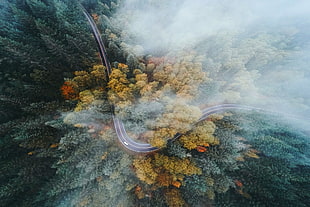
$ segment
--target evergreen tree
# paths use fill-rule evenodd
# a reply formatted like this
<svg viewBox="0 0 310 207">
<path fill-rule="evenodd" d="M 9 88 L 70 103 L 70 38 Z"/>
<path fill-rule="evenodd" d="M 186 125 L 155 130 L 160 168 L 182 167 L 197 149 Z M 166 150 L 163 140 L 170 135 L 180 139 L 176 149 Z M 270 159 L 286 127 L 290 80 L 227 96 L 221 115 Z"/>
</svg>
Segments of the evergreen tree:
<svg viewBox="0 0 310 207">
<path fill-rule="evenodd" d="M 1 5 L 2 13 L 0 20 L 2 27 L 0 31 L 0 35 L 1 57 L 0 66 L 2 74 L 6 78 L 1 81 L 1 94 L 8 96 L 15 96 L 30 97 L 31 95 L 32 100 L 52 99 L 59 96 L 58 90 L 62 83 L 64 77 L 72 76 L 71 72 L 89 67 L 96 62 L 95 50 L 96 48 L 93 40 L 89 33 L 89 28 L 79 6 L 78 2 L 66 1 L 48 1 L 28 0 L 26 1 L 17 0 L 13 1 L 4 1 Z M 15 91 L 9 89 L 11 85 L 15 85 Z M 29 94 L 36 90 L 36 97 Z"/>
</svg>

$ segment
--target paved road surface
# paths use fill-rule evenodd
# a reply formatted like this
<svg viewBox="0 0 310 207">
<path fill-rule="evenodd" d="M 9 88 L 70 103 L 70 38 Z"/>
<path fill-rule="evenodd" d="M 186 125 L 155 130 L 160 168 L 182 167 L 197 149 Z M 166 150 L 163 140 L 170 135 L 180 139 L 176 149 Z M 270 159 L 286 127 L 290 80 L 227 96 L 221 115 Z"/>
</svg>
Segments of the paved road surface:
<svg viewBox="0 0 310 207">
<path fill-rule="evenodd" d="M 154 147 L 149 144 L 145 143 L 141 143 L 134 140 L 127 134 L 126 130 L 122 121 L 115 116 L 114 111 L 114 107 L 115 106 L 111 105 L 112 117 L 116 133 L 119 140 L 122 145 L 126 148 L 131 151 L 137 152 L 146 153 L 158 150 L 158 148 Z M 109 80 L 109 76 L 111 73 L 111 67 L 109 61 L 107 57 L 105 48 L 103 43 L 98 29 L 94 21 L 85 9 L 81 6 L 84 14 L 86 17 L 90 25 L 95 39 L 97 43 L 102 63 L 106 67 L 107 73 L 107 80 Z M 267 111 L 260 108 L 236 104 L 222 104 L 202 109 L 202 115 L 198 122 L 204 120 L 213 114 L 225 111 L 235 109 L 250 110 L 263 111 Z M 178 138 L 183 135 L 177 133 L 172 139 L 174 140 Z"/>
</svg>

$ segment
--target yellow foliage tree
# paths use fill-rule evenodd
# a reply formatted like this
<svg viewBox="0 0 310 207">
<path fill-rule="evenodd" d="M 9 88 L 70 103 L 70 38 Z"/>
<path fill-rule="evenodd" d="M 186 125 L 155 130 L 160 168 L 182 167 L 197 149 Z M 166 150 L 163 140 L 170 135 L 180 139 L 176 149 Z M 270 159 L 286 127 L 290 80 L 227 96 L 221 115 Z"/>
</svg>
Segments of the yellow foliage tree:
<svg viewBox="0 0 310 207">
<path fill-rule="evenodd" d="M 174 180 L 172 179 L 174 179 L 172 175 L 167 172 L 162 173 L 158 174 L 157 180 L 156 181 L 159 186 L 162 186 L 167 187 L 173 184 Z"/>
<path fill-rule="evenodd" d="M 160 136 L 161 132 L 162 131 L 158 130 L 153 133 L 154 134 L 153 137 L 150 138 L 149 143 L 153 146 L 158 148 L 162 148 L 166 146 L 167 140 L 168 139 L 163 138 L 165 137 Z M 162 134 L 166 137 L 170 134 L 164 133 L 166 134 Z"/>
<path fill-rule="evenodd" d="M 106 81 L 107 81 L 106 70 L 104 66 L 100 65 L 94 65 L 93 67 L 89 69 L 90 71 L 90 75 L 92 83 L 93 86 L 100 87 L 105 87 Z"/>
<path fill-rule="evenodd" d="M 185 175 L 201 174 L 202 173 L 201 169 L 197 167 L 187 158 L 182 159 L 174 157 L 170 157 L 156 153 L 154 157 L 154 165 L 157 167 L 163 168 L 164 169 L 171 174 L 174 175 L 180 174 Z"/>
<path fill-rule="evenodd" d="M 140 85 L 138 86 L 141 86 L 140 92 L 141 98 L 141 100 L 148 101 L 158 98 L 160 98 L 162 93 L 161 92 L 158 88 L 159 82 L 153 81 L 148 83 L 141 81 L 143 82 L 139 81 L 136 83 Z"/>
<path fill-rule="evenodd" d="M 165 193 L 165 199 L 169 207 L 181 207 L 186 206 L 186 203 L 182 197 L 180 191 L 176 189 L 167 189 Z"/>
<path fill-rule="evenodd" d="M 202 69 L 202 63 L 201 65 L 202 58 L 192 53 L 185 54 L 181 54 L 180 58 L 174 60 L 173 63 L 169 62 L 162 64 L 158 65 L 154 70 L 153 75 L 154 80 L 160 83 L 165 89 L 165 85 L 169 85 L 169 88 L 174 92 L 180 97 L 188 99 L 194 98 L 198 92 L 198 87 L 202 82 L 207 80 L 206 73 Z"/>
<path fill-rule="evenodd" d="M 194 127 L 192 131 L 180 137 L 179 140 L 185 148 L 192 150 L 200 146 L 218 145 L 219 141 L 213 134 L 215 130 L 216 126 L 215 125 L 212 121 L 204 121 L 200 123 L 195 127 Z"/>
<path fill-rule="evenodd" d="M 85 90 L 79 93 L 79 98 L 80 100 L 77 105 L 75 109 L 75 111 L 80 111 L 86 109 L 95 99 L 95 97 L 93 93 L 89 90 Z"/>
<path fill-rule="evenodd" d="M 76 71 L 74 72 L 75 76 L 72 80 L 76 84 L 80 91 L 90 89 L 105 88 L 106 82 L 107 81 L 106 76 L 105 67 L 101 65 L 95 65 L 91 68 L 90 68 L 86 71 Z"/>
<path fill-rule="evenodd" d="M 161 186 L 167 187 L 172 185 L 178 188 L 182 185 L 182 181 L 184 176 L 188 175 L 201 174 L 202 170 L 193 163 L 190 159 L 186 158 L 181 159 L 176 157 L 171 157 L 163 155 L 157 153 L 147 158 L 145 157 L 140 157 L 134 160 L 133 165 L 134 165 L 136 174 L 138 178 L 148 184 L 153 184 L 158 187 L 163 187 Z"/>
<path fill-rule="evenodd" d="M 156 181 L 158 175 L 155 171 L 152 164 L 151 163 L 151 158 L 143 158 L 139 159 L 135 159 L 133 162 L 133 166 L 134 164 L 136 174 L 139 179 L 147 183 L 148 184 L 154 184 Z"/>
<path fill-rule="evenodd" d="M 173 138 L 176 133 L 185 133 L 192 129 L 192 126 L 198 121 L 201 116 L 201 110 L 197 107 L 188 105 L 182 101 L 178 101 L 178 102 L 167 105 L 165 112 L 161 117 L 157 118 L 153 125 L 149 127 L 154 129 L 154 137 L 149 141 L 152 146 L 160 147 L 161 148 L 165 146 L 168 139 Z"/>
<path fill-rule="evenodd" d="M 201 116 L 202 115 L 200 110 L 198 107 L 189 105 L 185 103 L 181 100 L 176 100 L 176 102 L 167 106 L 165 110 L 169 112 L 164 114 L 163 115 L 159 122 L 159 126 L 167 126 L 170 128 L 174 128 L 177 132 L 181 133 L 185 133 L 191 129 L 192 129 L 193 124 L 194 124 L 198 121 Z"/>
<path fill-rule="evenodd" d="M 119 64 L 120 69 L 113 69 L 111 74 L 110 75 L 110 80 L 108 84 L 109 89 L 110 89 L 108 93 L 110 102 L 116 105 L 124 107 L 128 104 L 131 104 L 134 98 L 133 92 L 134 94 L 133 86 L 127 78 L 126 71 L 129 69 L 123 64 Z M 125 106 L 124 102 L 125 103 L 127 104 Z"/>
<path fill-rule="evenodd" d="M 79 101 L 74 111 L 78 111 L 86 109 L 93 104 L 95 100 L 102 100 L 104 96 L 106 89 L 106 76 L 105 67 L 101 65 L 94 65 L 93 67 L 88 69 L 85 71 L 74 71 L 75 77 L 72 79 L 66 80 L 64 85 L 62 88 L 63 92 L 69 93 L 69 89 L 73 90 L 77 94 L 75 99 L 79 100 Z M 66 87 L 66 89 L 64 86 L 68 86 Z"/>
<path fill-rule="evenodd" d="M 88 72 L 86 71 L 76 71 L 74 72 L 75 78 L 74 76 L 73 81 L 77 84 L 79 89 L 82 90 L 84 90 L 90 87 L 91 85 L 91 78 Z"/>
</svg>

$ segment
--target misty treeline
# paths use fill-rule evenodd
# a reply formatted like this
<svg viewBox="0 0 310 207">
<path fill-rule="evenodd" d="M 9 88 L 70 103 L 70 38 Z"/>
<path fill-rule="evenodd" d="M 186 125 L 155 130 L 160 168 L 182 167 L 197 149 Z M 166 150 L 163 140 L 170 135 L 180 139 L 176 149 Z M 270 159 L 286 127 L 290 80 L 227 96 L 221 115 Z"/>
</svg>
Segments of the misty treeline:
<svg viewBox="0 0 310 207">
<path fill-rule="evenodd" d="M 100 30 L 113 68 L 109 83 L 105 78 L 105 68 L 101 65 L 90 29 L 77 1 L 61 0 L 5 0 L 0 3 L 1 14 L 0 45 L 0 77 L 1 149 L 0 205 L 9 206 L 203 206 L 307 206 L 310 182 L 309 173 L 309 132 L 297 127 L 297 120 L 291 119 L 288 124 L 282 118 L 266 113 L 243 112 L 238 110 L 213 116 L 195 125 L 201 114 L 199 107 L 225 102 L 244 103 L 266 107 L 287 99 L 287 109 L 293 110 L 292 104 L 305 112 L 309 111 L 309 98 L 293 89 L 287 93 L 282 89 L 281 80 L 288 80 L 287 87 L 296 86 L 290 82 L 294 77 L 298 81 L 306 82 L 308 75 L 302 57 L 298 62 L 293 59 L 304 51 L 303 41 L 308 33 L 299 26 L 287 28 L 283 25 L 277 33 L 272 27 L 258 31 L 251 27 L 241 31 L 235 31 L 225 25 L 219 27 L 209 25 L 216 33 L 202 30 L 203 36 L 195 34 L 181 38 L 183 29 L 188 32 L 185 25 L 170 27 L 169 23 L 175 25 L 190 8 L 196 8 L 202 1 L 172 1 L 168 4 L 163 1 L 121 1 L 91 0 L 80 1 L 94 19 Z M 163 148 L 158 152 L 147 155 L 133 155 L 125 151 L 118 145 L 110 115 L 110 103 L 115 104 L 116 112 L 123 120 L 132 137 Z M 220 5 L 211 1 L 213 9 L 209 10 L 211 16 L 218 16 L 217 9 Z M 173 142 L 167 140 L 179 131 L 185 135 Z M 158 26 L 166 16 L 168 20 L 163 34 Z M 269 83 L 278 76 L 282 77 L 274 89 Z M 153 31 L 150 27 L 157 29 L 153 40 L 148 32 Z M 181 33 L 172 36 L 170 32 Z M 191 29 L 198 29 L 193 24 Z M 235 1 L 230 8 L 234 9 Z"/>
<path fill-rule="evenodd" d="M 111 203 L 114 207 L 121 203 L 125 203 L 130 196 L 125 196 L 121 199 L 116 199 L 115 195 L 122 194 L 133 179 L 128 166 L 128 155 L 115 147 L 115 136 L 111 128 L 109 142 L 102 139 L 93 138 L 84 128 L 76 128 L 63 123 L 63 118 L 61 113 L 72 109 L 76 103 L 64 102 L 60 90 L 65 78 L 73 78 L 73 71 L 87 69 L 99 61 L 96 51 L 96 46 L 91 34 L 88 24 L 77 1 L 57 1 L 18 0 L 16 1 L 0 1 L 1 18 L 0 41 L 1 52 L 0 65 L 0 79 L 1 96 L 0 100 L 1 166 L 1 179 L 0 196 L 1 206 L 75 206 L 84 200 L 76 199 L 77 194 L 83 195 L 83 189 L 89 193 L 93 190 L 85 190 L 87 185 L 94 189 L 93 182 L 100 182 L 102 190 L 92 193 L 97 203 Z M 97 10 L 108 15 L 106 11 L 110 11 L 111 2 L 84 2 L 88 9 L 94 9 L 98 4 L 107 6 Z M 99 117 L 102 123 L 109 123 L 110 116 L 103 116 L 110 111 L 102 108 L 98 109 L 104 118 Z M 117 179 L 119 174 L 124 174 L 124 179 Z M 122 184 L 128 179 L 129 183 Z"/>
</svg>

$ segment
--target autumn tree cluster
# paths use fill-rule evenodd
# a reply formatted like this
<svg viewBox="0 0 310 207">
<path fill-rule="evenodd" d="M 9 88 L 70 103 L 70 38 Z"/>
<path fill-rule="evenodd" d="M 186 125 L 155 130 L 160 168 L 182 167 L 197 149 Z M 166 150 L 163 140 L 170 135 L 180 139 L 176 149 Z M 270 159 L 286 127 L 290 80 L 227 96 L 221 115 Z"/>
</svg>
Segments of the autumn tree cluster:
<svg viewBox="0 0 310 207">
<path fill-rule="evenodd" d="M 142 105 L 155 104 L 162 105 L 163 107 L 161 112 L 151 117 L 141 117 L 141 125 L 144 125 L 145 130 L 141 135 L 146 141 L 150 142 L 153 146 L 160 147 L 164 147 L 168 139 L 172 138 L 177 133 L 184 133 L 190 130 L 199 119 L 201 115 L 200 109 L 190 102 L 197 97 L 199 85 L 208 80 L 205 72 L 202 71 L 202 57 L 192 52 L 187 54 L 182 53 L 177 57 L 149 57 L 142 60 L 139 65 L 139 69 L 135 69 L 131 68 L 127 65 L 121 64 L 117 64 L 117 68 L 112 70 L 108 87 L 108 96 L 111 103 L 115 105 L 116 112 L 122 119 L 135 120 L 137 115 L 131 111 L 135 110 Z"/>
<path fill-rule="evenodd" d="M 171 157 L 157 153 L 155 155 L 148 157 L 141 157 L 134 160 L 133 163 L 137 177 L 142 181 L 149 185 L 153 185 L 153 190 L 160 188 L 162 189 L 165 195 L 165 199 L 169 206 L 184 206 L 185 202 L 182 197 L 179 189 L 184 183 L 184 176 L 198 175 L 202 173 L 201 169 L 194 164 L 190 159 L 186 158 L 181 159 L 176 157 Z M 136 196 L 140 199 L 143 199 L 146 195 L 141 188 L 139 191 L 135 191 Z"/>
<path fill-rule="evenodd" d="M 169 141 L 166 147 L 160 151 L 146 156 L 139 156 L 134 159 L 133 164 L 134 169 L 137 176 L 144 184 L 139 187 L 139 190 L 135 189 L 135 193 L 139 200 L 144 199 L 148 192 L 156 193 L 158 190 L 163 193 L 166 203 L 170 206 L 178 206 L 197 205 L 197 200 L 205 200 L 204 205 L 212 204 L 217 194 L 225 193 L 231 189 L 235 189 L 241 196 L 248 197 L 248 193 L 244 190 L 243 183 L 230 173 L 242 166 L 245 160 L 254 159 L 260 159 L 258 154 L 261 153 L 250 146 L 245 138 L 238 137 L 237 134 L 231 133 L 234 130 L 238 131 L 238 127 L 224 117 L 232 115 L 226 114 L 226 116 L 215 116 L 207 120 L 201 122 L 183 135 L 177 140 Z M 226 129 L 225 125 L 232 125 Z"/>
<path fill-rule="evenodd" d="M 207 74 L 202 69 L 202 63 L 203 57 L 198 55 L 193 52 L 185 53 L 180 52 L 177 57 L 147 57 L 140 60 L 139 69 L 131 68 L 128 65 L 116 62 L 109 77 L 106 76 L 105 67 L 96 65 L 86 70 L 74 72 L 75 77 L 71 79 L 67 79 L 61 88 L 64 99 L 78 100 L 78 104 L 75 110 L 78 111 L 85 109 L 93 104 L 97 104 L 107 96 L 110 103 L 115 106 L 115 113 L 124 120 L 131 120 L 135 121 L 137 114 L 132 112 L 142 105 L 156 104 L 163 106 L 161 112 L 145 117 L 140 117 L 140 123 L 144 128 L 141 134 L 135 135 L 138 137 L 143 137 L 143 141 L 146 141 L 157 147 L 164 147 L 168 139 L 172 139 L 176 133 L 185 133 L 191 129 L 201 116 L 200 108 L 192 104 L 199 93 L 199 88 L 201 84 L 208 81 Z M 146 108 L 146 114 L 150 110 Z"/>
<path fill-rule="evenodd" d="M 106 74 L 105 67 L 101 65 L 94 65 L 94 66 L 83 71 L 75 71 L 74 73 L 75 77 L 71 79 L 67 79 L 61 87 L 60 89 L 62 94 L 65 99 L 72 100 L 78 100 L 78 103 L 75 108 L 75 111 L 79 111 L 87 109 L 93 105 L 97 105 L 101 104 L 104 99 L 106 91 L 106 78 L 107 80 Z"/>
<path fill-rule="evenodd" d="M 310 171 L 309 156 L 309 131 L 300 128 L 296 118 L 287 123 L 268 114 L 236 111 L 215 116 L 196 124 L 201 115 L 199 104 L 211 105 L 224 102 L 256 103 L 261 102 L 269 103 L 274 101 L 272 95 L 279 94 L 285 99 L 291 100 L 302 110 L 309 110 L 309 97 L 300 98 L 299 92 L 291 96 L 283 94 L 289 86 L 290 81 L 308 80 L 308 75 L 300 66 L 308 66 L 302 62 L 309 59 L 302 55 L 308 33 L 303 31 L 307 24 L 303 22 L 276 30 L 272 26 L 263 32 L 244 29 L 240 33 L 223 31 L 202 40 L 197 47 L 180 52 L 157 51 L 151 55 L 135 42 L 135 37 L 126 32 L 128 17 L 136 14 L 136 10 L 118 10 L 124 0 L 1 0 L 0 5 L 0 90 L 0 159 L 0 198 L 2 206 L 79 206 L 100 207 L 108 204 L 112 206 L 174 206 L 228 206 L 237 207 L 260 206 L 286 206 L 307 207 L 309 202 Z M 116 135 L 111 124 L 110 103 L 115 105 L 115 112 L 123 121 L 130 135 L 162 148 L 159 152 L 142 156 L 130 155 L 117 146 Z M 108 81 L 104 67 L 100 66 L 96 46 L 85 17 L 78 6 L 80 1 L 99 26 L 113 69 Z M 165 0 L 135 0 L 135 5 L 150 3 L 159 6 L 159 10 L 167 5 Z M 183 134 L 176 141 L 169 140 L 177 133 Z M 280 81 L 271 89 L 269 82 Z M 299 62 L 294 62 L 294 55 L 301 57 Z"/>
</svg>

